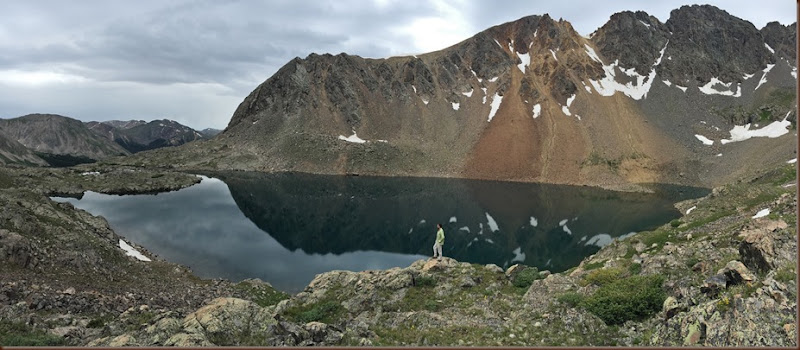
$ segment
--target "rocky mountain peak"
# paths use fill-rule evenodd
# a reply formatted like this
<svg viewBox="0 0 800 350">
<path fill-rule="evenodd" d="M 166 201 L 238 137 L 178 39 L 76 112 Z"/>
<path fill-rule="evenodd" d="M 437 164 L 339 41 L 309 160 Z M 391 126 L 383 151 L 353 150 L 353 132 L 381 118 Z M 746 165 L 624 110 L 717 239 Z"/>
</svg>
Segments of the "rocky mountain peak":
<svg viewBox="0 0 800 350">
<path fill-rule="evenodd" d="M 765 27 L 760 30 L 766 44 L 770 46 L 778 57 L 784 58 L 792 62 L 796 62 L 796 58 L 797 46 L 796 48 L 797 22 L 787 26 L 782 25 L 778 22 L 769 22 Z"/>
<path fill-rule="evenodd" d="M 665 25 L 671 33 L 670 42 L 666 52 L 668 59 L 663 62 L 659 70 L 664 79 L 686 86 L 692 79 L 696 85 L 703 85 L 714 78 L 727 83 L 742 81 L 745 74 L 752 74 L 763 69 L 766 65 L 775 63 L 775 58 L 765 46 L 761 33 L 749 22 L 731 15 L 725 11 L 710 5 L 681 6 L 683 7 L 672 11 Z"/>
<path fill-rule="evenodd" d="M 644 76 L 649 74 L 654 64 L 660 56 L 660 51 L 668 44 L 670 33 L 666 26 L 655 17 L 641 11 L 634 12 L 624 11 L 611 16 L 609 21 L 595 32 L 592 39 L 596 44 L 602 57 L 614 57 L 618 59 L 620 67 L 633 68 L 639 74 Z M 604 62 L 608 65 L 612 62 Z"/>
</svg>

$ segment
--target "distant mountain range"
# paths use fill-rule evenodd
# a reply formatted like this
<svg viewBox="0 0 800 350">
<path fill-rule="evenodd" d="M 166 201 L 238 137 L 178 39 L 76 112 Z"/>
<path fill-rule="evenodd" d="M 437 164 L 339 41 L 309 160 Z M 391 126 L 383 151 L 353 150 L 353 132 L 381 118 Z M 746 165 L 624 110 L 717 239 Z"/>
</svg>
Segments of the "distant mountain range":
<svg viewBox="0 0 800 350">
<path fill-rule="evenodd" d="M 116 120 L 100 122 L 82 122 L 65 116 L 46 114 L 33 114 L 11 119 L 0 119 L 0 162 L 7 163 L 64 166 L 94 161 L 110 157 L 127 155 L 146 150 L 179 145 L 208 137 L 193 129 L 171 120 L 164 119 L 148 122 L 140 120 L 122 121 Z"/>
<path fill-rule="evenodd" d="M 425 54 L 369 60 L 353 55 L 314 55 L 293 59 L 256 88 L 236 109 L 226 129 L 211 141 L 189 146 L 158 150 L 129 158 L 130 162 L 205 168 L 322 173 L 460 177 L 622 187 L 637 183 L 660 182 L 713 186 L 795 157 L 796 134 L 796 24 L 785 26 L 773 22 L 761 29 L 714 6 L 684 6 L 672 11 L 665 24 L 644 12 L 620 12 L 587 38 L 578 34 L 566 20 L 555 20 L 547 15 L 526 17 L 490 28 L 448 48 Z"/>
</svg>

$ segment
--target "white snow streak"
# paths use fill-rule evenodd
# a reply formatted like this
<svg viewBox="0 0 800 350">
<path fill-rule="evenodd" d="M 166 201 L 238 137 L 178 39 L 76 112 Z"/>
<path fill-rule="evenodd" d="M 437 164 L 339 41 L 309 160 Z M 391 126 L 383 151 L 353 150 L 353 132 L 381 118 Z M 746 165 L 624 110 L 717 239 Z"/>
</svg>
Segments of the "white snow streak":
<svg viewBox="0 0 800 350">
<path fill-rule="evenodd" d="M 521 63 L 517 65 L 520 70 L 521 70 L 523 74 L 526 72 L 526 66 L 530 65 L 530 54 L 528 53 L 523 54 L 517 53 L 517 56 L 521 59 Z"/>
<path fill-rule="evenodd" d="M 82 176 L 93 175 L 99 175 L 100 173 L 101 172 L 93 171 L 91 172 L 87 172 L 81 173 Z"/>
<path fill-rule="evenodd" d="M 485 213 L 485 214 L 487 218 L 489 227 L 491 231 L 495 232 L 499 231 L 499 227 L 495 220 L 492 218 L 488 212 Z"/>
<path fill-rule="evenodd" d="M 676 87 L 680 89 L 684 92 L 688 91 L 687 90 L 687 87 L 679 86 L 680 85 L 675 85 Z"/>
<path fill-rule="evenodd" d="M 465 232 L 470 233 L 470 230 L 468 226 L 465 226 L 458 229 L 461 231 L 467 231 Z"/>
<path fill-rule="evenodd" d="M 574 93 L 572 96 L 568 98 L 566 102 L 567 102 L 566 106 L 562 106 L 562 111 L 565 115 L 570 116 L 572 115 L 569 109 L 569 107 L 576 97 L 576 96 Z"/>
<path fill-rule="evenodd" d="M 488 91 L 487 93 L 487 88 L 481 88 L 484 94 L 482 101 L 482 104 L 485 104 L 486 102 Z"/>
<path fill-rule="evenodd" d="M 499 96 L 496 92 L 491 103 L 491 109 L 488 118 L 488 122 L 492 122 L 491 121 L 497 112 L 501 104 L 503 96 Z"/>
<path fill-rule="evenodd" d="M 796 163 L 797 159 L 798 158 L 794 158 L 786 162 L 788 164 L 792 164 Z"/>
<path fill-rule="evenodd" d="M 552 55 L 556 61 L 558 61 L 555 51 L 552 50 L 552 49 L 548 50 L 552 53 Z"/>
<path fill-rule="evenodd" d="M 471 97 L 474 91 L 474 89 L 472 89 L 468 92 L 462 92 L 462 96 L 463 95 L 467 97 Z"/>
<path fill-rule="evenodd" d="M 650 28 L 651 26 L 651 25 L 643 21 L 640 20 L 638 21 L 647 27 Z"/>
<path fill-rule="evenodd" d="M 453 102 L 452 105 L 453 110 L 459 110 L 460 106 L 460 103 L 457 103 Z"/>
<path fill-rule="evenodd" d="M 538 221 L 535 217 L 531 216 L 530 221 L 530 225 L 533 227 L 537 227 L 538 225 Z"/>
<path fill-rule="evenodd" d="M 563 231 L 570 235 L 572 235 L 572 231 L 565 225 L 563 225 Z"/>
<path fill-rule="evenodd" d="M 585 48 L 587 53 L 591 59 L 602 64 L 604 64 L 603 63 L 599 57 L 593 49 L 587 44 L 585 44 Z"/>
<path fill-rule="evenodd" d="M 449 219 L 449 223 L 455 223 L 457 222 L 457 218 L 454 216 L 453 216 Z"/>
<path fill-rule="evenodd" d="M 119 247 L 123 250 L 125 251 L 127 256 L 131 256 L 141 261 L 145 261 L 148 262 L 152 260 L 142 254 L 124 241 L 124 240 L 120 239 L 119 242 Z"/>
<path fill-rule="evenodd" d="M 563 226 L 567 223 L 568 219 L 564 219 L 559 222 L 559 226 Z"/>
<path fill-rule="evenodd" d="M 421 97 L 422 102 L 426 105 L 429 103 L 429 100 L 425 100 L 427 99 Z"/>
<path fill-rule="evenodd" d="M 488 80 L 490 82 L 494 82 L 498 80 L 498 77 L 496 76 Z"/>
<path fill-rule="evenodd" d="M 702 135 L 697 134 L 693 135 L 705 145 L 713 145 L 714 141 L 709 139 Z"/>
<path fill-rule="evenodd" d="M 697 208 L 698 207 L 694 206 L 692 207 L 688 209 L 687 209 L 686 213 L 687 215 Z"/>
<path fill-rule="evenodd" d="M 770 209 L 769 208 L 761 210 L 755 214 L 752 218 L 754 219 L 764 217 L 770 214 Z"/>
<path fill-rule="evenodd" d="M 670 86 L 673 84 L 671 82 L 667 80 L 664 80 L 662 81 L 665 85 Z"/>
<path fill-rule="evenodd" d="M 766 43 L 764 43 L 765 47 L 773 54 L 776 52 Z"/>
<path fill-rule="evenodd" d="M 763 70 L 763 74 L 757 86 L 754 90 L 754 91 L 758 89 L 762 84 L 767 82 L 767 75 L 770 70 L 776 65 L 774 64 L 767 64 L 767 67 Z"/>
<path fill-rule="evenodd" d="M 747 140 L 753 137 L 763 137 L 776 138 L 785 135 L 790 131 L 787 128 L 791 126 L 791 122 L 787 120 L 790 111 L 782 121 L 776 121 L 771 123 L 765 127 L 760 129 L 750 130 L 750 123 L 743 126 L 735 125 L 733 129 L 730 131 L 731 139 L 721 139 L 722 144 Z"/>
<path fill-rule="evenodd" d="M 417 90 L 415 86 L 413 85 L 412 84 L 412 88 L 415 94 L 417 93 Z"/>
<path fill-rule="evenodd" d="M 533 117 L 534 119 L 538 118 L 541 114 L 541 105 L 537 103 L 533 107 Z"/>
</svg>

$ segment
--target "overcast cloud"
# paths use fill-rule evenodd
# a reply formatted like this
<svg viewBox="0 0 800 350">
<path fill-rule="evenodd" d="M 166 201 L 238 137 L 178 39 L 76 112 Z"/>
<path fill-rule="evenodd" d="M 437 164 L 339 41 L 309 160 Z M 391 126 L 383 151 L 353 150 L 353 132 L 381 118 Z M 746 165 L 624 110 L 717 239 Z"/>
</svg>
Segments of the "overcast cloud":
<svg viewBox="0 0 800 350">
<path fill-rule="evenodd" d="M 40 1 L 4 0 L 0 2 L 0 118 L 11 118 L 30 113 L 55 113 L 86 121 L 118 119 L 172 119 L 198 129 L 209 127 L 224 128 L 236 107 L 247 94 L 291 59 L 313 53 L 346 53 L 375 58 L 420 53 L 441 49 L 463 40 L 488 27 L 529 15 L 549 13 L 551 17 L 569 20 L 580 34 L 589 34 L 607 21 L 611 14 L 624 10 L 643 10 L 665 22 L 672 9 L 691 3 L 676 1 L 592 1 L 372 0 L 286 0 L 256 1 L 218 0 L 184 1 L 124 0 Z M 786 0 L 751 1 L 707 1 L 760 27 L 775 19 L 785 25 L 795 22 L 796 4 Z"/>
</svg>

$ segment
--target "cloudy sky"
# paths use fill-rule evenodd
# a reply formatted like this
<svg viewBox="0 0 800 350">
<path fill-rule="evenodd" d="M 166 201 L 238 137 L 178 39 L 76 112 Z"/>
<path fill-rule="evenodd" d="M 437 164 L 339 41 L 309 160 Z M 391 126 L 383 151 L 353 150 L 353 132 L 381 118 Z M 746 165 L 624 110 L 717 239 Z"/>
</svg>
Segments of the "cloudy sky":
<svg viewBox="0 0 800 350">
<path fill-rule="evenodd" d="M 259 84 L 296 56 L 305 57 L 310 53 L 346 53 L 375 58 L 420 53 L 441 49 L 463 40 L 488 27 L 529 15 L 549 13 L 551 17 L 567 19 L 583 35 L 589 34 L 607 21 L 611 14 L 624 10 L 643 10 L 665 22 L 671 10 L 692 2 L 612 0 L 603 1 L 503 0 L 286 0 L 251 1 L 247 0 L 140 0 L 134 1 L 90 0 L 72 1 L 50 0 L 1 0 L 0 5 L 0 118 L 11 118 L 31 113 L 55 113 L 86 121 L 118 119 L 172 119 L 198 129 L 209 127 L 224 129 L 237 105 Z M 775 19 L 785 25 L 795 22 L 796 4 L 788 0 L 721 0 L 708 2 L 751 22 L 758 28 Z"/>
</svg>

